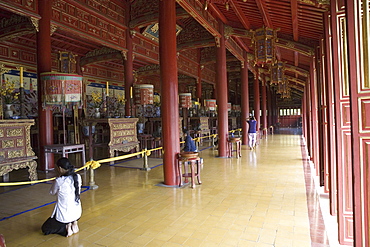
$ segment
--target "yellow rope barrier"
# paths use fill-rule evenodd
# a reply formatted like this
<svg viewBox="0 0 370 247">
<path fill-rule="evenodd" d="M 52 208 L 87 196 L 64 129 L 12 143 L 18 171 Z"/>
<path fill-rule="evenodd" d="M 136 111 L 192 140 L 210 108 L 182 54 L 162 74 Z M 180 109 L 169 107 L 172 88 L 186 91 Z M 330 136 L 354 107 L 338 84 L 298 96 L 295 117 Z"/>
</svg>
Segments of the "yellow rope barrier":
<svg viewBox="0 0 370 247">
<path fill-rule="evenodd" d="M 10 186 L 21 185 L 25 185 L 39 183 L 50 181 L 55 180 L 53 179 L 57 179 L 54 177 L 52 178 L 40 180 L 31 181 L 21 182 L 4 183 L 0 183 L 0 186 Z"/>
<path fill-rule="evenodd" d="M 139 155 L 144 155 L 144 153 L 148 156 L 150 156 L 152 152 L 158 150 L 163 149 L 162 147 L 158 147 L 150 150 L 145 150 L 138 152 L 121 156 L 103 159 L 98 161 L 91 160 L 91 161 L 86 162 L 84 166 L 79 168 L 75 170 L 77 172 L 90 167 L 90 168 L 95 169 L 99 168 L 101 165 L 101 163 L 106 163 L 133 157 Z M 0 183 L 0 186 L 9 186 L 26 185 L 40 183 L 51 181 L 57 178 L 55 177 L 52 178 L 32 181 L 19 182 L 5 183 Z M 218 134 L 213 134 L 211 135 L 194 138 L 195 141 L 199 143 L 202 138 L 213 138 L 217 137 Z M 183 141 L 179 143 L 184 143 L 184 141 Z M 240 131 L 241 131 L 241 129 L 237 129 Z M 232 130 L 233 132 L 237 130 L 233 130 Z"/>
</svg>

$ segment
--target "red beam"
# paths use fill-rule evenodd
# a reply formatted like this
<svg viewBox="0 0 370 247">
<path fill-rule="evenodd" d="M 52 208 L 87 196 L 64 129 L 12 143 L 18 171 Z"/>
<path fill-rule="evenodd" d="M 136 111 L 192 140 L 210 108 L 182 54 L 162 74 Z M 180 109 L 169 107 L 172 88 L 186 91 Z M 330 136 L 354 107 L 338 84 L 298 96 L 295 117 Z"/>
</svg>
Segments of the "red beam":
<svg viewBox="0 0 370 247">
<path fill-rule="evenodd" d="M 297 0 L 291 0 L 291 7 L 292 21 L 293 35 L 294 41 L 298 41 L 299 37 L 298 30 L 298 4 Z"/>
</svg>

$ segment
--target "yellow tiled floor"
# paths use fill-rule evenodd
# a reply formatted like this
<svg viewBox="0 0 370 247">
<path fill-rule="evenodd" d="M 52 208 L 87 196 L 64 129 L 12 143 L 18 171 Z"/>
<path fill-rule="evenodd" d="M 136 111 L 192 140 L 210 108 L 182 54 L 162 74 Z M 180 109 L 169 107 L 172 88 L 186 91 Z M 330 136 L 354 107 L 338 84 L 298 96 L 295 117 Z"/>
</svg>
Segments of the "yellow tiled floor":
<svg viewBox="0 0 370 247">
<path fill-rule="evenodd" d="M 82 193 L 83 214 L 79 222 L 80 232 L 68 238 L 57 235 L 43 236 L 40 229 L 42 223 L 49 217 L 54 206 L 53 204 L 4 220 L 0 222 L 0 232 L 5 236 L 7 247 L 18 246 L 145 246 L 208 246 L 305 247 L 311 246 L 309 223 L 304 175 L 302 164 L 300 135 L 273 135 L 261 140 L 255 152 L 242 145 L 242 158 L 216 158 L 217 150 L 209 149 L 202 151 L 200 156 L 204 158 L 204 164 L 201 174 L 202 184 L 193 189 L 188 186 L 181 188 L 173 188 L 158 186 L 163 180 L 163 166 L 147 171 L 104 165 L 96 170 L 96 183 L 100 188 Z M 82 174 L 84 184 L 88 186 L 88 174 Z M 0 195 L 1 207 L 13 207 L 2 200 Z M 51 203 L 55 198 L 45 193 L 44 197 L 49 197 Z M 37 189 L 37 185 L 30 188 Z M 22 198 L 18 201 L 22 205 Z"/>
</svg>

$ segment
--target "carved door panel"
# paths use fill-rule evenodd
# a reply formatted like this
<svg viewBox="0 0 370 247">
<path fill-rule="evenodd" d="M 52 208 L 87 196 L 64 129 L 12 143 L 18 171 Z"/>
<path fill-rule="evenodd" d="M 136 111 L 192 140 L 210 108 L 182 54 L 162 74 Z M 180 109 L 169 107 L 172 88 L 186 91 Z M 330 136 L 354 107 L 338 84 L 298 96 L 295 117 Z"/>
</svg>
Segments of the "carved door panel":
<svg viewBox="0 0 370 247">
<path fill-rule="evenodd" d="M 339 242 L 342 244 L 351 244 L 353 241 L 353 225 L 352 182 L 352 161 L 351 124 L 350 117 L 351 111 L 349 99 L 348 66 L 348 60 L 346 36 L 346 19 L 344 14 L 343 5 L 332 4 L 332 19 L 333 59 L 334 62 L 333 67 L 334 91 L 335 105 L 335 122 L 337 138 L 336 142 L 337 178 L 338 222 Z M 339 0 L 336 2 L 339 4 Z"/>
<path fill-rule="evenodd" d="M 349 78 L 349 88 L 351 103 L 352 141 L 352 153 L 353 182 L 354 226 L 354 242 L 356 247 L 369 246 L 370 224 L 369 208 L 370 198 L 369 196 L 370 188 L 370 126 L 370 43 L 369 39 L 370 33 L 370 4 L 368 0 L 356 1 L 358 0 L 346 0 L 346 17 L 348 25 L 348 30 L 347 34 L 348 40 Z"/>
</svg>

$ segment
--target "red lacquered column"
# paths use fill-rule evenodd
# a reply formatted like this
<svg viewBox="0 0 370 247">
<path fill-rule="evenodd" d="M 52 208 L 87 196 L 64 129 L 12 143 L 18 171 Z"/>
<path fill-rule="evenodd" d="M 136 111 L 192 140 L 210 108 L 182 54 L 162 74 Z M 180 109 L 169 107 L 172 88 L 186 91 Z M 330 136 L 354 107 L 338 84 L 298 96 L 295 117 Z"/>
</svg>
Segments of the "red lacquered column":
<svg viewBox="0 0 370 247">
<path fill-rule="evenodd" d="M 243 134 L 242 139 L 242 144 L 247 146 L 248 142 L 248 125 L 246 121 L 246 120 L 249 116 L 249 96 L 248 77 L 248 73 L 247 62 L 244 62 L 244 65 L 241 69 L 241 118 L 242 130 Z M 244 52 L 245 61 L 247 61 L 247 58 L 245 53 Z"/>
<path fill-rule="evenodd" d="M 319 136 L 318 127 L 318 113 L 317 92 L 317 84 L 316 73 L 315 58 L 314 56 L 311 60 L 310 75 L 310 85 L 311 89 L 310 93 L 311 93 L 310 97 L 311 101 L 311 109 L 312 127 L 311 125 L 312 133 L 312 160 L 316 169 L 316 175 L 319 176 L 320 169 L 319 168 L 319 149 L 318 151 L 319 143 L 319 139 L 318 134 Z"/>
<path fill-rule="evenodd" d="M 262 109 L 262 123 L 263 135 L 267 135 L 267 97 L 266 93 L 267 87 L 265 78 L 264 77 L 263 82 L 261 95 Z"/>
<path fill-rule="evenodd" d="M 130 31 L 131 30 L 126 30 L 126 43 L 127 53 L 126 57 L 124 61 L 124 66 L 125 88 L 125 100 L 126 98 L 125 107 L 125 115 L 127 116 L 131 116 L 131 87 L 132 87 L 134 83 L 133 68 L 133 44 L 132 37 Z M 129 23 L 130 19 L 130 3 L 129 3 L 126 9 L 126 23 Z"/>
<path fill-rule="evenodd" d="M 259 134 L 260 127 L 259 127 L 261 124 L 260 119 L 260 96 L 259 81 L 258 76 L 259 78 L 258 68 L 257 66 L 256 71 L 257 71 L 254 80 L 255 78 L 253 86 L 254 90 L 254 115 L 256 119 L 257 123 L 256 129 L 258 132 Z"/>
<path fill-rule="evenodd" d="M 201 102 L 202 94 L 202 73 L 201 75 L 202 68 L 200 64 L 201 57 L 200 54 L 200 49 L 198 49 L 198 76 L 196 90 L 196 96 L 199 102 Z"/>
<path fill-rule="evenodd" d="M 39 32 L 37 32 L 37 56 L 38 78 L 40 78 L 40 73 L 52 71 L 51 50 L 50 23 L 52 11 L 52 1 L 48 0 L 39 0 L 38 5 L 39 13 L 41 17 L 39 21 Z M 44 85 L 39 81 L 37 86 L 38 92 L 38 113 L 39 141 L 39 168 L 42 170 L 50 169 L 54 168 L 54 158 L 53 154 L 48 154 L 47 156 L 49 167 L 45 167 L 45 158 L 44 145 L 53 145 L 53 119 L 52 112 L 49 108 L 43 109 L 43 99 Z"/>
<path fill-rule="evenodd" d="M 224 32 L 224 27 L 222 23 L 220 23 L 219 28 L 220 34 L 221 34 L 219 47 L 216 47 L 216 92 L 217 92 L 216 96 L 218 111 L 218 135 L 219 139 L 218 144 L 218 153 L 219 157 L 227 157 L 226 151 L 226 147 L 228 135 L 228 116 L 227 105 L 228 91 L 227 82 L 226 59 L 226 54 Z"/>
<path fill-rule="evenodd" d="M 174 185 L 178 184 L 177 171 L 177 161 L 176 157 L 180 150 L 179 139 L 179 122 L 178 99 L 178 73 L 177 62 L 176 39 L 176 11 L 175 0 L 168 0 L 164 1 L 159 1 L 159 40 L 160 62 L 161 84 L 162 95 L 166 96 L 161 98 L 162 104 L 161 103 L 162 126 L 163 141 L 164 183 L 167 185 Z"/>
<path fill-rule="evenodd" d="M 267 127 L 272 126 L 273 126 L 273 122 L 272 119 L 273 113 L 272 98 L 272 94 L 271 87 L 268 87 L 266 91 L 267 91 L 267 112 L 268 110 L 267 115 Z"/>
</svg>

